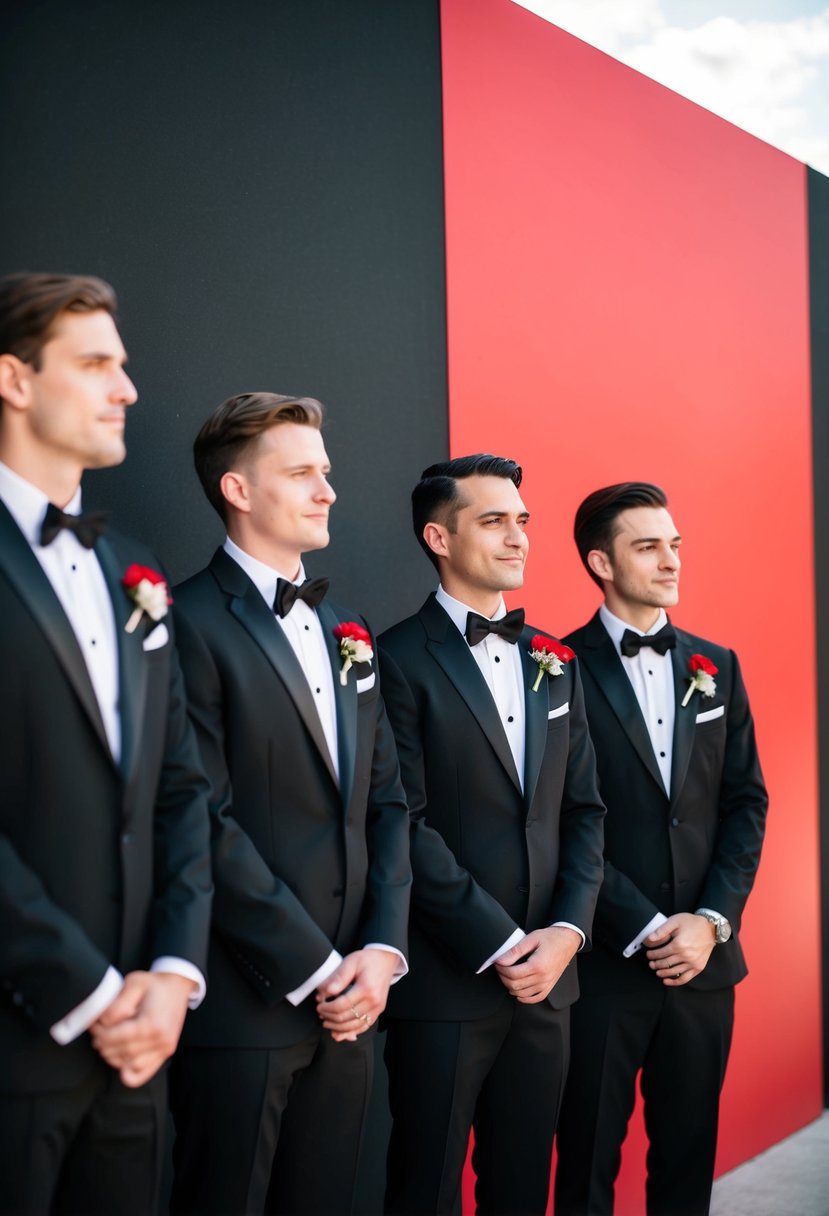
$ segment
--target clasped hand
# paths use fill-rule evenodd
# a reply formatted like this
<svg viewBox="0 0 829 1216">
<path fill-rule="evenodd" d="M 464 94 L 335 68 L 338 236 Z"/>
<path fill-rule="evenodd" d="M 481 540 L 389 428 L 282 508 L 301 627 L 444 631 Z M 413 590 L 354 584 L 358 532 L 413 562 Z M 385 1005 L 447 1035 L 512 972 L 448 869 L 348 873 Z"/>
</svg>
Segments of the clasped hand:
<svg viewBox="0 0 829 1216">
<path fill-rule="evenodd" d="M 93 1045 L 107 1063 L 119 1072 L 122 1083 L 128 1087 L 137 1087 L 149 1080 L 176 1049 L 187 1010 L 189 997 L 196 986 L 191 980 L 171 973 L 136 971 L 126 975 L 121 991 L 90 1029 Z"/>
<path fill-rule="evenodd" d="M 494 965 L 502 982 L 509 992 L 521 1003 L 537 1003 L 545 999 L 581 945 L 581 937 L 575 930 L 562 926 L 553 926 L 544 929 L 534 930 L 498 959 Z"/>
<path fill-rule="evenodd" d="M 334 1042 L 353 1041 L 371 1027 L 385 1008 L 390 985 L 400 959 L 394 952 L 376 948 L 366 948 L 347 955 L 333 973 L 319 987 L 316 994 L 317 1012 L 325 1029 L 330 1030 Z"/>
<path fill-rule="evenodd" d="M 643 941 L 650 966 L 658 978 L 667 986 L 673 987 L 685 985 L 703 971 L 715 946 L 715 940 L 712 925 L 707 919 L 692 913 L 679 913 L 671 917 Z"/>
</svg>

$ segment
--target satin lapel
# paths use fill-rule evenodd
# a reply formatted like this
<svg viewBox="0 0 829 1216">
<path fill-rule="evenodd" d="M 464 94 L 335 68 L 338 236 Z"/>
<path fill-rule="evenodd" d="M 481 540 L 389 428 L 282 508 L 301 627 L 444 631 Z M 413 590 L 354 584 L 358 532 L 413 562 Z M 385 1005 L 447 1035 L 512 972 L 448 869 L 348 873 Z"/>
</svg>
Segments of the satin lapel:
<svg viewBox="0 0 829 1216">
<path fill-rule="evenodd" d="M 68 619 L 47 577 L 27 542 L 4 505 L 0 502 L 0 565 L 30 610 L 56 655 L 83 708 L 95 729 L 108 756 L 112 757 L 99 707 L 82 653 Z"/>
<path fill-rule="evenodd" d="M 317 711 L 304 673 L 291 646 L 256 587 L 244 575 L 246 584 L 243 594 L 234 596 L 230 602 L 230 611 L 258 644 L 277 675 L 285 686 L 322 757 L 335 783 L 339 784 Z"/>
<path fill-rule="evenodd" d="M 530 657 L 530 645 L 533 634 L 531 630 L 525 630 L 518 644 L 520 651 L 525 690 L 525 770 L 524 791 L 527 807 L 531 806 L 545 752 L 550 704 L 550 680 L 555 677 L 543 676 L 537 692 L 531 691 L 539 668 Z"/>
<path fill-rule="evenodd" d="M 693 650 L 690 642 L 685 642 L 678 630 L 676 647 L 672 653 L 672 661 L 675 692 L 675 719 L 673 741 L 671 780 L 671 797 L 674 801 L 683 787 L 695 737 L 698 694 L 693 694 L 688 704 L 683 709 L 681 702 L 688 688 L 689 662 Z"/>
<path fill-rule="evenodd" d="M 595 617 L 589 628 L 589 644 L 581 648 L 579 660 L 591 674 L 604 695 L 650 774 L 664 793 L 665 787 L 656 760 L 647 727 L 631 684 L 607 632 Z"/>
<path fill-rule="evenodd" d="M 482 674 L 470 652 L 466 641 L 437 603 L 431 598 L 421 611 L 429 634 L 427 649 L 441 667 L 464 700 L 486 736 L 511 780 L 520 791 L 521 785 L 512 753 L 492 696 Z"/>
<path fill-rule="evenodd" d="M 353 669 L 349 671 L 345 685 L 341 684 L 340 675 L 342 663 L 337 642 L 332 631 L 341 622 L 329 604 L 322 602 L 317 610 L 331 661 L 335 693 L 337 726 L 340 785 L 343 806 L 349 806 L 354 777 L 357 740 L 357 678 Z"/>
<path fill-rule="evenodd" d="M 95 551 L 107 584 L 113 608 L 119 660 L 119 701 L 121 725 L 121 756 L 119 766 L 124 777 L 128 781 L 140 750 L 140 739 L 145 710 L 147 687 L 147 665 L 144 657 L 142 643 L 147 631 L 146 618 L 142 619 L 134 631 L 128 635 L 125 627 L 134 606 L 120 582 L 127 565 L 119 561 L 110 542 L 102 536 L 96 544 Z"/>
</svg>

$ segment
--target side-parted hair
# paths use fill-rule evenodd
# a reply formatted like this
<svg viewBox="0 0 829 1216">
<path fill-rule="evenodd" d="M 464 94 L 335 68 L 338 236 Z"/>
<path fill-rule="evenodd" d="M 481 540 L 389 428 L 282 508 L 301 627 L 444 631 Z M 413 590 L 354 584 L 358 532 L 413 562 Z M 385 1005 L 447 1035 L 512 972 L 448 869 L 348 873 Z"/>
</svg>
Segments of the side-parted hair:
<svg viewBox="0 0 829 1216">
<path fill-rule="evenodd" d="M 639 507 L 667 507 L 668 501 L 665 492 L 656 484 L 641 482 L 623 482 L 595 491 L 585 498 L 576 512 L 574 527 L 574 536 L 579 555 L 590 577 L 603 589 L 603 580 L 593 572 L 588 563 L 587 556 L 594 549 L 611 555 L 613 541 L 619 530 L 617 523 L 618 516 L 627 509 Z"/>
<path fill-rule="evenodd" d="M 12 354 L 39 372 L 43 348 L 50 339 L 61 315 L 66 312 L 83 313 L 102 310 L 114 316 L 117 306 L 115 292 L 110 285 L 97 277 L 63 274 L 18 272 L 0 278 L 0 354 Z"/>
<path fill-rule="evenodd" d="M 265 392 L 239 394 L 226 400 L 214 411 L 202 426 L 194 442 L 194 460 L 196 471 L 208 500 L 222 519 L 226 521 L 226 502 L 221 490 L 221 478 L 250 455 L 262 434 L 275 426 L 289 422 L 321 429 L 325 410 L 318 400 L 306 397 L 297 397 Z"/>
<path fill-rule="evenodd" d="M 450 533 L 456 532 L 458 512 L 468 503 L 458 483 L 472 476 L 494 476 L 510 480 L 520 488 L 523 474 L 521 466 L 512 460 L 488 454 L 480 453 L 434 464 L 425 469 L 412 493 L 412 517 L 415 536 L 432 564 L 439 569 L 437 557 L 426 542 L 423 535 L 426 523 L 437 523 L 445 526 Z"/>
</svg>

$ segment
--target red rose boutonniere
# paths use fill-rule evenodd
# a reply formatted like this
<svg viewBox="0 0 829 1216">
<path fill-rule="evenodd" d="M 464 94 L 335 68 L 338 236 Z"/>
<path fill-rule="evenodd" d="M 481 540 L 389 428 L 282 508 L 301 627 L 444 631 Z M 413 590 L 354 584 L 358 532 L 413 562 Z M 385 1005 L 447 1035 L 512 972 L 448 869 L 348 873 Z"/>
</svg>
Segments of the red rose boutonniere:
<svg viewBox="0 0 829 1216">
<path fill-rule="evenodd" d="M 370 663 L 374 656 L 370 635 L 366 629 L 357 623 L 353 622 L 344 622 L 335 627 L 333 633 L 339 644 L 339 653 L 343 662 L 340 674 L 340 682 L 343 687 L 347 682 L 347 673 L 353 664 Z"/>
<path fill-rule="evenodd" d="M 169 605 L 173 602 L 166 582 L 162 575 L 150 568 L 137 564 L 130 564 L 122 579 L 122 584 L 136 606 L 125 626 L 125 632 L 133 633 L 145 612 L 153 621 L 158 622 L 167 614 Z"/>
<path fill-rule="evenodd" d="M 681 707 L 686 707 L 693 693 L 698 690 L 704 697 L 713 697 L 716 691 L 716 685 L 713 678 L 718 672 L 718 668 L 705 656 L 698 654 L 693 654 L 688 662 L 691 673 L 689 677 L 690 685 L 681 703 Z"/>
<path fill-rule="evenodd" d="M 538 665 L 538 673 L 532 688 L 533 693 L 538 690 L 543 675 L 556 676 L 562 674 L 565 664 L 570 662 L 575 656 L 575 652 L 567 646 L 544 635 L 538 634 L 532 638 L 530 648 L 530 656 Z"/>
</svg>

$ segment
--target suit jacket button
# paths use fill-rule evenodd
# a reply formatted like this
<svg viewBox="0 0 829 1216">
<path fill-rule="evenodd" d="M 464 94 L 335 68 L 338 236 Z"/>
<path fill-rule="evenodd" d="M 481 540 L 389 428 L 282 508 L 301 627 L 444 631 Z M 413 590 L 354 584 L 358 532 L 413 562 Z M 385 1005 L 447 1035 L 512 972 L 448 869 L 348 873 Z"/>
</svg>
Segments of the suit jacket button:
<svg viewBox="0 0 829 1216">
<path fill-rule="evenodd" d="M 516 888 L 518 892 L 523 893 L 527 893 L 528 889 L 528 887 L 523 885 L 520 885 Z"/>
<path fill-rule="evenodd" d="M 671 826 L 673 827 L 677 827 L 680 825 L 680 821 L 677 817 L 673 817 L 671 821 Z"/>
<path fill-rule="evenodd" d="M 130 831 L 125 831 L 121 837 L 122 844 L 127 845 L 131 844 L 134 839 L 134 833 Z"/>
</svg>

